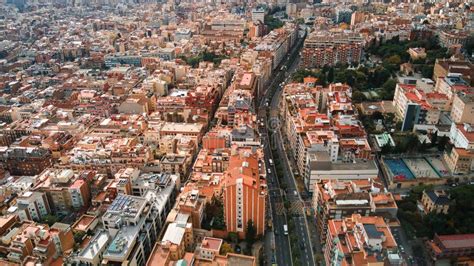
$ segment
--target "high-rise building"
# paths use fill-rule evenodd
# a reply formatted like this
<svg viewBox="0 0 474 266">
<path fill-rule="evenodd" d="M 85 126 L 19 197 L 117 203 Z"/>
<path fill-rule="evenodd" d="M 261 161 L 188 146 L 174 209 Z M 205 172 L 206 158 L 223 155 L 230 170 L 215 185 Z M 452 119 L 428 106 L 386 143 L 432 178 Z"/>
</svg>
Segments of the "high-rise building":
<svg viewBox="0 0 474 266">
<path fill-rule="evenodd" d="M 257 154 L 250 153 L 250 150 L 233 151 L 235 152 L 230 158 L 228 171 L 226 172 L 226 176 L 224 188 L 224 209 L 225 221 L 228 232 L 237 232 L 240 237 L 245 237 L 247 226 L 251 219 L 258 235 L 264 233 L 265 225 L 265 208 L 266 186 L 264 179 L 265 171 L 260 171 L 259 164 L 259 160 Z"/>
<path fill-rule="evenodd" d="M 346 64 L 358 64 L 362 58 L 363 52 L 363 39 L 359 34 L 351 33 L 334 33 L 315 31 L 306 39 L 302 51 L 302 67 L 309 68 L 321 67 L 326 65 L 331 66 L 335 65 L 339 63 Z"/>
<path fill-rule="evenodd" d="M 352 15 L 353 11 L 350 9 L 343 7 L 337 7 L 335 11 L 336 12 L 336 16 L 335 19 L 336 23 L 345 23 L 350 24 L 351 22 Z"/>
<path fill-rule="evenodd" d="M 263 24 L 265 21 L 265 10 L 260 8 L 254 8 L 256 9 L 252 9 L 252 21 L 255 22 L 261 21 Z"/>
</svg>

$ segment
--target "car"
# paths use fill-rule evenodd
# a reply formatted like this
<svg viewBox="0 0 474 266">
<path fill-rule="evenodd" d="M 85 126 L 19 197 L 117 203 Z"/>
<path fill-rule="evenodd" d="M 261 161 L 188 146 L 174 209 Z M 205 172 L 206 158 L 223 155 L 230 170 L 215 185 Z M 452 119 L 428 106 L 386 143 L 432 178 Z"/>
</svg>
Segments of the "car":
<svg viewBox="0 0 474 266">
<path fill-rule="evenodd" d="M 278 230 L 275 230 L 274 233 L 276 235 L 278 235 Z"/>
<path fill-rule="evenodd" d="M 453 183 L 452 182 L 451 187 L 457 187 L 459 185 L 457 183 Z"/>
<path fill-rule="evenodd" d="M 267 169 L 268 174 L 271 174 L 271 170 L 269 169 Z"/>
<path fill-rule="evenodd" d="M 405 252 L 404 247 L 400 245 L 399 248 L 402 253 L 404 253 Z"/>
</svg>

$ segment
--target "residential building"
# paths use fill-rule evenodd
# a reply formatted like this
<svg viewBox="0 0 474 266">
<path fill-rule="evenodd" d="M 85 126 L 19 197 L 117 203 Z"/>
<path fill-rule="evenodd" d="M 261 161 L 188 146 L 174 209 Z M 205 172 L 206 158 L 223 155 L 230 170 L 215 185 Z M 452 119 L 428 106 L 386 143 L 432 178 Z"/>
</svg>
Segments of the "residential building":
<svg viewBox="0 0 474 266">
<path fill-rule="evenodd" d="M 455 174 L 463 173 L 466 174 L 473 170 L 474 170 L 474 165 L 473 161 L 474 157 L 474 153 L 472 152 L 474 149 L 474 130 L 470 124 L 457 124 L 453 123 L 451 126 L 450 132 L 449 134 L 450 140 L 454 147 L 445 151 L 444 158 L 450 171 Z"/>
<path fill-rule="evenodd" d="M 398 83 L 395 90 L 394 100 L 393 101 L 396 111 L 396 115 L 403 121 L 402 128 L 403 131 L 410 131 L 417 125 L 434 125 L 438 124 L 440 117 L 441 111 L 449 111 L 451 107 L 448 94 L 444 90 L 439 92 L 432 91 L 428 89 L 424 89 L 418 84 L 404 84 Z"/>
<path fill-rule="evenodd" d="M 226 265 L 256 266 L 255 257 L 244 255 L 239 254 L 231 253 L 230 252 L 225 255 L 220 255 L 220 252 L 223 241 L 222 239 L 210 237 L 204 237 L 202 241 L 196 248 L 195 263 L 199 265 L 203 264 Z"/>
<path fill-rule="evenodd" d="M 463 123 L 474 124 L 474 94 L 468 93 L 462 93 L 462 92 L 454 95 L 452 107 L 451 112 L 451 118 L 454 123 Z"/>
<path fill-rule="evenodd" d="M 289 50 L 293 47 L 296 42 L 297 36 L 297 32 L 296 25 L 290 23 L 286 23 L 283 28 L 276 29 L 265 35 L 255 48 L 258 52 L 260 56 L 268 57 L 272 59 L 272 69 L 276 69 L 280 64 Z"/>
<path fill-rule="evenodd" d="M 466 43 L 469 33 L 457 30 L 450 31 L 448 30 L 441 30 L 439 34 L 439 39 L 441 46 L 442 46 L 446 48 L 451 48 L 454 46 L 459 46 L 458 50 L 460 50 Z"/>
<path fill-rule="evenodd" d="M 266 13 L 264 9 L 260 8 L 256 8 L 252 9 L 252 21 L 256 23 L 257 22 L 259 21 L 263 23 L 265 22 L 265 17 Z"/>
<path fill-rule="evenodd" d="M 256 153 L 251 153 L 249 148 L 238 151 L 234 151 L 229 160 L 229 166 L 225 174 L 223 198 L 224 206 L 224 214 L 226 227 L 228 232 L 237 232 L 242 239 L 245 235 L 247 225 L 251 219 L 255 227 L 257 235 L 263 235 L 265 228 L 265 216 L 266 194 L 265 171 L 261 172 L 259 166 L 259 159 Z"/>
<path fill-rule="evenodd" d="M 452 73 L 452 72 L 447 74 L 447 75 L 443 77 L 439 77 L 436 81 L 435 91 L 442 93 L 447 95 L 450 100 L 452 100 L 453 99 L 455 94 L 460 93 L 469 93 L 471 90 L 470 85 L 462 78 L 462 74 L 458 73 Z"/>
<path fill-rule="evenodd" d="M 425 214 L 428 214 L 433 212 L 437 214 L 448 214 L 448 213 L 450 202 L 449 196 L 447 195 L 446 191 L 442 190 L 424 190 L 422 195 L 421 202 L 423 206 L 423 210 Z"/>
<path fill-rule="evenodd" d="M 435 263 L 444 259 L 449 261 L 451 258 L 472 257 L 474 254 L 474 234 L 443 235 L 435 234 L 433 240 L 427 241 L 426 245 L 428 252 L 431 257 L 432 263 Z"/>
<path fill-rule="evenodd" d="M 105 251 L 111 240 L 111 238 L 107 231 L 103 230 L 100 230 L 92 237 L 87 246 L 83 248 L 79 254 L 77 255 L 75 259 L 77 262 L 85 265 L 96 266 L 102 265 L 103 254 Z"/>
<path fill-rule="evenodd" d="M 372 263 L 376 263 L 393 265 L 390 260 L 388 254 L 396 254 L 398 246 L 391 232 L 390 227 L 386 223 L 382 217 L 372 216 L 363 216 L 360 214 L 354 214 L 350 217 L 339 219 L 333 219 L 328 221 L 328 231 L 324 256 L 326 265 L 367 265 Z M 400 255 L 397 255 L 397 261 L 401 260 Z"/>
<path fill-rule="evenodd" d="M 306 38 L 302 52 L 302 66 L 306 68 L 311 68 L 327 66 L 333 66 L 339 63 L 342 64 L 358 64 L 363 56 L 363 46 L 364 46 L 362 37 L 358 34 L 354 33 L 333 33 L 321 31 L 315 31 Z"/>
<path fill-rule="evenodd" d="M 370 180 L 333 181 L 329 180 L 325 180 L 316 184 L 313 191 L 313 206 L 316 211 L 315 215 L 316 223 L 319 229 L 321 241 L 324 244 L 326 240 L 326 235 L 328 228 L 328 220 L 333 219 L 342 219 L 353 214 L 360 214 L 364 216 L 375 215 L 386 218 L 388 220 L 396 220 L 398 208 L 393 196 L 390 192 L 383 192 L 383 185 Z"/>
<path fill-rule="evenodd" d="M 446 77 L 450 73 L 457 73 L 462 75 L 462 79 L 472 86 L 474 81 L 474 65 L 470 62 L 466 60 L 459 60 L 451 58 L 452 59 L 436 59 L 436 62 L 434 68 L 433 76 L 433 80 L 438 80 L 438 78 Z"/>
<path fill-rule="evenodd" d="M 50 201 L 53 212 L 57 214 L 62 214 L 66 215 L 73 210 L 77 210 L 89 206 L 91 197 L 90 186 L 89 182 L 90 182 L 95 174 L 93 171 L 86 171 L 78 174 L 70 169 L 46 169 L 40 176 L 40 180 L 42 181 L 35 186 L 35 190 L 46 193 Z"/>
<path fill-rule="evenodd" d="M 409 48 L 408 50 L 408 54 L 409 54 L 411 59 L 413 60 L 417 60 L 426 58 L 427 55 L 425 49 L 423 48 L 415 47 L 413 48 Z"/>
<path fill-rule="evenodd" d="M 352 15 L 353 11 L 351 9 L 344 7 L 339 6 L 335 8 L 335 22 L 338 23 L 342 23 L 351 24 Z"/>
<path fill-rule="evenodd" d="M 156 208 L 156 202 L 162 199 L 158 197 L 141 197 L 119 194 L 115 199 L 102 217 L 103 226 L 112 239 L 109 245 L 103 250 L 102 259 L 102 263 L 111 264 L 122 263 L 128 260 L 131 264 L 144 265 L 161 230 L 159 213 Z"/>
<path fill-rule="evenodd" d="M 168 225 L 161 240 L 155 244 L 152 253 L 147 262 L 147 265 L 169 265 L 170 261 L 177 261 L 183 259 L 187 253 L 185 251 L 190 249 L 188 248 L 193 245 L 193 235 L 192 224 L 187 222 L 187 218 L 190 216 L 185 215 L 177 222 L 173 222 Z"/>
<path fill-rule="evenodd" d="M 9 210 L 16 212 L 18 216 L 21 221 L 25 220 L 29 220 L 40 221 L 47 215 L 51 214 L 51 210 L 49 202 L 47 197 L 45 193 L 34 191 L 27 191 L 17 196 L 17 204 L 15 208 Z"/>
<path fill-rule="evenodd" d="M 359 159 L 355 159 L 353 155 L 347 154 L 345 156 L 341 161 L 336 162 L 332 162 L 327 152 L 314 151 L 308 153 L 307 170 L 304 181 L 305 187 L 308 191 L 312 192 L 316 183 L 322 180 L 350 180 L 375 179 L 378 175 L 378 168 L 374 161 L 375 160 Z"/>
<path fill-rule="evenodd" d="M 3 156 L 7 170 L 13 175 L 35 175 L 39 174 L 46 168 L 52 165 L 52 156 L 50 151 L 45 149 L 40 148 L 24 147 L 11 147 L 1 152 Z"/>
</svg>

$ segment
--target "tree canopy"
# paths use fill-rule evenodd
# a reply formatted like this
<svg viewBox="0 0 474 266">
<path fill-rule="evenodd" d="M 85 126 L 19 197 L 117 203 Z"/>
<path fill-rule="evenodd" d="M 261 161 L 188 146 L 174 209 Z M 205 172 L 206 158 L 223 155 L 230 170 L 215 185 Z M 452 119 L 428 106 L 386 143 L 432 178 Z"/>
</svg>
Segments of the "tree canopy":
<svg viewBox="0 0 474 266">
<path fill-rule="evenodd" d="M 452 189 L 449 191 L 451 203 L 448 214 L 442 214 L 430 213 L 424 216 L 421 215 L 416 206 L 417 201 L 421 199 L 423 190 L 432 188 L 428 186 L 420 186 L 412 189 L 408 197 L 404 199 L 398 204 L 399 210 L 398 215 L 404 227 L 412 237 L 427 237 L 431 238 L 435 234 L 461 234 L 474 233 L 474 185 L 464 185 Z"/>
</svg>

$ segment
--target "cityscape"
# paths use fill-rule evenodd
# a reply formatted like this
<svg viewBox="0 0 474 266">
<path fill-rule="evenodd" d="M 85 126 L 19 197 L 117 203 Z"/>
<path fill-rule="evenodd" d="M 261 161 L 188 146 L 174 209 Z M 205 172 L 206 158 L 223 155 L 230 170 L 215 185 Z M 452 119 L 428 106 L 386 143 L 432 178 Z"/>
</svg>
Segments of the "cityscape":
<svg viewBox="0 0 474 266">
<path fill-rule="evenodd" d="M 125 0 L 0 0 L 0 265 L 11 266 L 63 265 L 78 266 L 126 265 L 133 266 L 415 266 L 474 265 L 474 0 Z"/>
</svg>

